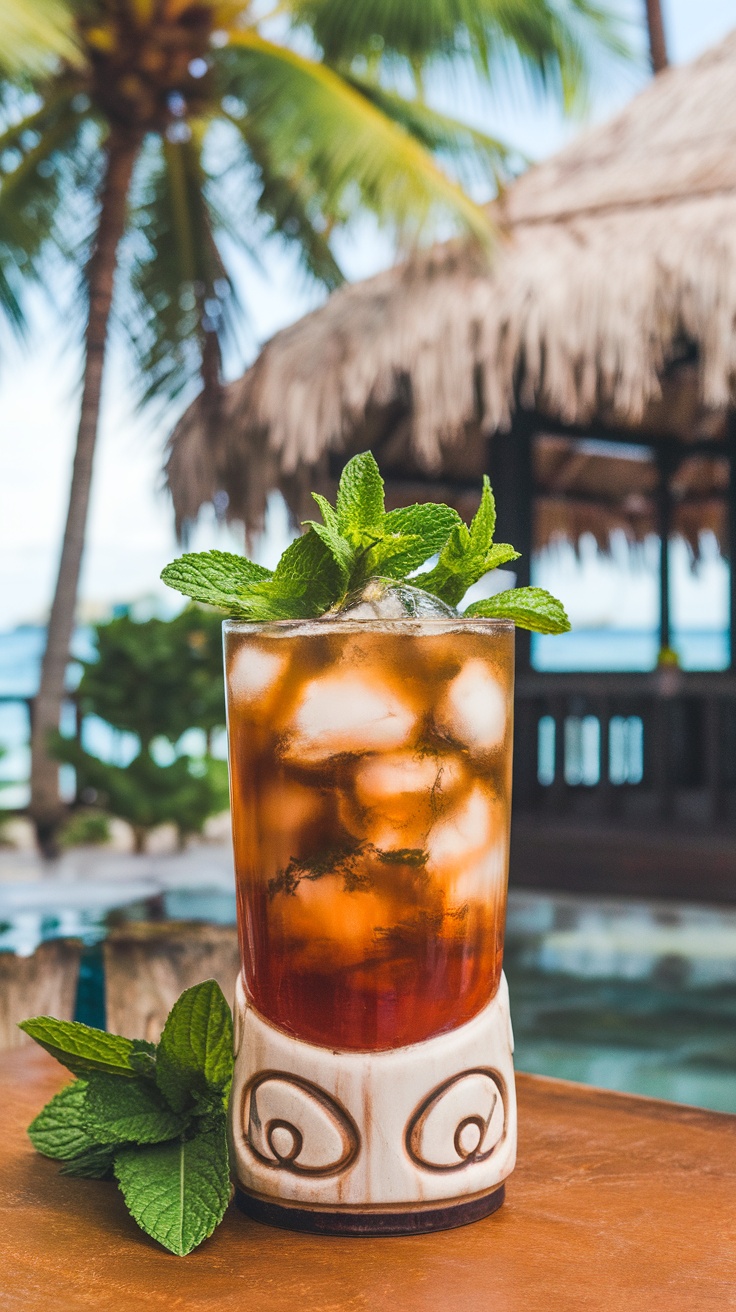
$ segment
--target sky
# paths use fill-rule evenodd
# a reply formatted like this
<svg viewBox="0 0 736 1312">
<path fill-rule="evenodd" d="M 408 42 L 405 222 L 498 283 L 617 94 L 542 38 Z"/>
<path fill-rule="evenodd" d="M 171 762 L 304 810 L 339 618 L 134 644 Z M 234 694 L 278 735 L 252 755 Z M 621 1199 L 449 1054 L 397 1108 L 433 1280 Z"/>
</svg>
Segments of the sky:
<svg viewBox="0 0 736 1312">
<path fill-rule="evenodd" d="M 45 618 L 51 600 L 65 513 L 76 425 L 80 360 L 74 329 L 43 302 L 33 310 L 33 333 L 26 347 L 5 344 L 0 371 L 0 631 Z M 104 613 L 110 606 L 152 594 L 162 604 L 166 591 L 157 581 L 162 566 L 177 552 L 170 504 L 161 484 L 162 450 L 175 413 L 162 422 L 148 413 L 136 414 L 130 384 L 130 360 L 119 342 L 110 352 L 81 586 L 81 614 Z M 581 562 L 569 551 L 558 551 L 538 563 L 537 581 L 551 587 L 568 603 L 574 622 L 584 626 L 617 623 L 626 627 L 650 627 L 657 607 L 651 552 L 632 566 L 624 550 L 607 562 L 584 548 Z M 234 275 L 251 314 L 250 359 L 264 340 L 320 302 L 324 294 L 306 282 L 291 256 L 275 244 L 264 251 L 261 271 L 238 258 Z M 455 90 L 452 111 L 511 141 L 532 158 L 541 158 L 558 148 L 586 124 L 566 122 L 552 109 L 500 96 L 491 103 L 458 105 Z M 736 27 L 736 0 L 663 0 L 672 62 L 686 62 Z M 710 552 L 697 577 L 690 572 L 685 551 L 675 552 L 675 619 L 681 623 L 716 626 L 725 618 L 725 566 Z M 339 242 L 338 255 L 349 278 L 366 277 L 392 260 L 389 242 L 365 221 Z M 595 86 L 588 123 L 606 118 L 648 80 L 644 62 L 615 85 L 603 79 Z M 195 531 L 189 549 L 242 548 L 242 535 L 219 528 L 205 511 Z M 260 558 L 269 565 L 285 543 L 286 524 L 281 508 L 274 502 L 268 538 L 260 547 Z M 634 18 L 644 9 L 644 0 L 610 0 L 611 7 Z"/>
</svg>

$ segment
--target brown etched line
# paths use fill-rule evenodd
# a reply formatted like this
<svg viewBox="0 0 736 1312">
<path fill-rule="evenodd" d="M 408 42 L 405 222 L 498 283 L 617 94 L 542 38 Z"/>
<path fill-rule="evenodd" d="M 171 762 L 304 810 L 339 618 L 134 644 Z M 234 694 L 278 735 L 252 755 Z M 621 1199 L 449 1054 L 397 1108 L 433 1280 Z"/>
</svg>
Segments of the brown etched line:
<svg viewBox="0 0 736 1312">
<path fill-rule="evenodd" d="M 244 1141 L 252 1155 L 264 1166 L 311 1178 L 322 1178 L 343 1173 L 353 1164 L 360 1150 L 361 1140 L 357 1125 L 344 1107 L 317 1085 L 297 1075 L 276 1070 L 258 1072 L 244 1087 L 241 1098 L 241 1123 Z M 290 1115 L 281 1114 L 285 1105 L 292 1108 Z M 303 1153 L 313 1160 L 305 1162 L 299 1160 Z M 290 1119 L 297 1114 L 300 1124 Z M 328 1160 L 319 1161 L 320 1152 Z"/>
<path fill-rule="evenodd" d="M 508 1104 L 505 1082 L 500 1074 L 492 1068 L 477 1067 L 462 1071 L 446 1080 L 429 1093 L 411 1117 L 405 1132 L 405 1145 L 410 1159 L 424 1170 L 440 1173 L 462 1170 L 475 1163 L 487 1161 L 502 1145 L 506 1139 L 508 1126 Z M 493 1087 L 485 1091 L 491 1094 L 490 1108 L 485 1116 L 470 1108 L 459 1120 L 453 1134 L 452 1145 L 458 1159 L 453 1162 L 442 1162 L 429 1158 L 423 1145 L 430 1119 L 442 1102 L 465 1081 L 471 1082 L 474 1077 L 480 1077 Z M 503 1123 L 500 1135 L 488 1148 L 484 1148 L 499 1097 L 503 1113 Z M 470 1128 L 478 1131 L 477 1143 L 472 1147 L 463 1142 L 463 1136 Z M 477 1099 L 477 1082 L 475 1089 L 470 1085 L 469 1093 Z"/>
</svg>

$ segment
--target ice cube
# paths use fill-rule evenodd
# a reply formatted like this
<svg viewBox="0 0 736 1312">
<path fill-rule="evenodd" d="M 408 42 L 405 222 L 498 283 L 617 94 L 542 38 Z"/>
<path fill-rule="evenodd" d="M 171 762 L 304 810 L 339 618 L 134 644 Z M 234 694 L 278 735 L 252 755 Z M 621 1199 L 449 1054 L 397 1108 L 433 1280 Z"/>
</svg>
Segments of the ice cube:
<svg viewBox="0 0 736 1312">
<path fill-rule="evenodd" d="M 362 764 L 356 772 L 355 783 L 356 795 L 362 804 L 369 806 L 385 802 L 406 794 L 421 794 L 439 790 L 449 791 L 458 783 L 463 771 L 457 757 L 450 755 L 421 755 L 409 752 L 396 752 L 370 758 Z"/>
<path fill-rule="evenodd" d="M 497 748 L 502 744 L 505 736 L 507 719 L 507 698 L 503 686 L 482 659 L 469 659 L 447 688 L 436 712 L 436 723 L 442 732 L 473 751 L 487 752 Z"/>
<path fill-rule="evenodd" d="M 336 670 L 308 681 L 297 698 L 293 714 L 283 728 L 285 734 L 283 757 L 300 764 L 317 764 L 336 754 L 388 750 L 402 746 L 407 742 L 414 728 L 416 717 L 410 705 L 385 681 L 375 674 L 362 674 L 352 671 Z"/>
<path fill-rule="evenodd" d="M 439 599 L 420 589 L 407 584 L 397 584 L 390 580 L 372 579 L 363 589 L 349 597 L 336 618 L 354 620 L 458 617 L 457 613 Z"/>
<path fill-rule="evenodd" d="M 313 822 L 324 808 L 324 798 L 319 791 L 289 779 L 279 779 L 268 783 L 259 795 L 258 806 L 260 821 L 264 831 L 271 833 L 281 830 L 297 831 L 302 827 Z"/>
<path fill-rule="evenodd" d="M 498 893 L 505 891 L 507 872 L 508 848 L 506 835 L 502 834 L 473 864 L 462 866 L 450 874 L 444 885 L 446 903 L 447 907 L 456 907 L 474 903 L 486 904 L 492 901 Z"/>
<path fill-rule="evenodd" d="M 317 880 L 301 879 L 294 894 L 277 894 L 270 912 L 278 931 L 287 941 L 291 960 L 297 969 L 335 969 L 356 964 L 369 958 L 382 945 L 377 931 L 395 921 L 400 913 L 394 898 L 370 889 L 346 890 L 342 874 L 324 875 Z"/>
<path fill-rule="evenodd" d="M 485 901 L 505 886 L 508 840 L 508 824 L 507 809 L 502 799 L 477 782 L 455 809 L 432 830 L 429 839 L 426 872 L 435 885 L 441 887 L 446 907 L 452 909 L 474 901 Z"/>
<path fill-rule="evenodd" d="M 236 653 L 228 668 L 227 676 L 230 693 L 234 700 L 252 700 L 269 695 L 284 672 L 288 661 L 288 656 L 284 653 L 268 650 L 245 642 Z"/>
<path fill-rule="evenodd" d="M 491 795 L 477 782 L 466 796 L 452 812 L 435 826 L 432 832 L 429 845 L 429 860 L 430 868 L 439 872 L 451 866 L 455 867 L 462 863 L 472 862 L 481 855 L 493 838 L 493 811 Z"/>
<path fill-rule="evenodd" d="M 429 831 L 441 813 L 446 809 L 465 776 L 464 767 L 456 755 L 421 755 L 406 751 L 370 757 L 356 770 L 354 794 L 346 794 L 340 805 L 340 818 L 349 831 L 364 838 L 382 851 L 394 851 L 398 849 L 424 849 Z"/>
</svg>

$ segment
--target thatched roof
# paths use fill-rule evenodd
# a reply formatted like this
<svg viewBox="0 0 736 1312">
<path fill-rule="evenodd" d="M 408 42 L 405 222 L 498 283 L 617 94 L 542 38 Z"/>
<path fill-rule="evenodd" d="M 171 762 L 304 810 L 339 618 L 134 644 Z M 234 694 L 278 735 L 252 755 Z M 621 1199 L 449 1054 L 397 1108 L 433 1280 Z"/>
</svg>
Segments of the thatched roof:
<svg viewBox="0 0 736 1312">
<path fill-rule="evenodd" d="M 262 518 L 265 491 L 279 485 L 298 515 L 305 487 L 330 484 L 330 456 L 372 446 L 384 466 L 404 479 L 433 477 L 443 486 L 477 478 L 485 465 L 488 437 L 507 428 L 518 407 L 580 428 L 605 426 L 688 439 L 723 435 L 726 413 L 736 398 L 736 31 L 695 63 L 662 73 L 612 121 L 591 131 L 516 181 L 492 208 L 501 232 L 490 260 L 460 242 L 438 246 L 411 261 L 334 293 L 324 306 L 272 337 L 245 376 L 227 387 L 218 450 L 211 449 L 196 403 L 184 415 L 172 437 L 168 476 L 179 521 L 190 518 L 221 488 L 230 496 L 229 513 L 255 527 Z M 603 545 L 612 526 L 639 538 L 654 525 L 654 470 L 650 459 L 588 457 L 570 464 L 569 441 L 551 436 L 538 445 L 535 470 L 541 498 L 537 532 L 543 542 L 559 531 L 572 537 L 591 527 Z M 694 544 L 703 527 L 721 528 L 725 463 L 692 459 L 678 473 L 676 524 Z"/>
</svg>

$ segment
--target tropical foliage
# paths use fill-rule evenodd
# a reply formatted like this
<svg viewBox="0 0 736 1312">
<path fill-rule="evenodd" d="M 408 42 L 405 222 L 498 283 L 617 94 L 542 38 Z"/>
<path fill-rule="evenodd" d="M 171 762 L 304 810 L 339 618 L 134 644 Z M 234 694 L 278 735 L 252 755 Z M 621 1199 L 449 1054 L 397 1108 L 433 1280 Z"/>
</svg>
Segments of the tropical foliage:
<svg viewBox="0 0 736 1312">
<path fill-rule="evenodd" d="M 41 841 L 50 848 L 59 818 L 58 782 L 46 745 L 58 723 L 83 549 L 113 285 L 117 316 L 130 335 L 142 397 L 170 399 L 199 384 L 210 440 L 218 438 L 218 394 L 222 357 L 237 328 L 238 305 L 225 253 L 229 243 L 250 250 L 270 233 L 297 247 L 306 270 L 331 288 L 343 278 L 331 244 L 331 233 L 359 211 L 368 211 L 406 242 L 449 222 L 486 242 L 489 220 L 460 184 L 472 176 L 491 190 L 509 162 L 505 145 L 428 105 L 423 89 L 429 73 L 493 84 L 499 76 L 524 77 L 569 105 L 584 88 L 596 50 L 617 43 L 598 0 L 281 0 L 273 9 L 236 0 L 3 0 L 3 49 L 0 61 L 0 304 L 11 324 L 24 330 L 28 286 L 47 283 L 52 254 L 78 271 L 86 354 L 80 420 L 67 523 L 33 729 L 32 808 Z"/>
<path fill-rule="evenodd" d="M 191 606 L 171 621 L 153 619 L 140 623 L 125 615 L 95 629 L 97 658 L 83 663 L 83 675 L 76 694 L 82 721 L 91 716 L 100 719 L 118 735 L 132 735 L 135 744 L 133 758 L 124 764 L 99 757 L 74 739 L 56 737 L 55 758 L 75 767 L 78 794 L 132 825 L 138 850 L 143 848 L 148 831 L 162 823 L 174 823 L 181 838 L 200 831 L 207 817 L 227 808 L 227 772 L 225 762 L 212 756 L 212 734 L 225 725 L 220 616 Z M 197 751 L 187 731 L 197 728 L 204 740 Z M 91 811 L 84 811 L 85 841 L 89 841 Z M 69 841 L 66 828 L 62 833 L 62 842 Z M 72 837 L 82 827 L 72 827 Z"/>
</svg>

